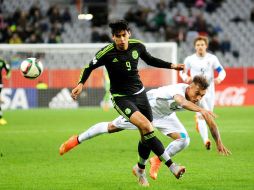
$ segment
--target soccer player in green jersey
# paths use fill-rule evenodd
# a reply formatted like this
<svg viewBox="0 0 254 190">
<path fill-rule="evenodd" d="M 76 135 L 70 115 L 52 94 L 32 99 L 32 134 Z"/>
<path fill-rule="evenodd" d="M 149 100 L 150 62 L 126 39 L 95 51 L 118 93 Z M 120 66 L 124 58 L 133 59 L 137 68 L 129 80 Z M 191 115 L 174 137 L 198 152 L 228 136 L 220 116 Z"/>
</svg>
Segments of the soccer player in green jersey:
<svg viewBox="0 0 254 190">
<path fill-rule="evenodd" d="M 133 173 L 137 176 L 139 184 L 143 186 L 148 186 L 149 184 L 145 176 L 145 167 L 146 161 L 149 157 L 151 151 L 153 151 L 166 165 L 176 178 L 180 178 L 185 171 L 185 167 L 175 164 L 165 150 L 160 140 L 155 136 L 153 127 L 151 123 L 153 119 L 151 110 L 144 87 L 140 79 L 137 68 L 139 59 L 140 58 L 149 65 L 156 67 L 168 69 L 182 70 L 184 66 L 183 64 L 173 64 L 154 57 L 148 53 L 145 46 L 140 40 L 130 39 L 131 35 L 130 29 L 127 22 L 123 20 L 118 20 L 109 24 L 112 31 L 112 38 L 114 42 L 101 49 L 89 64 L 85 66 L 81 73 L 79 83 L 72 91 L 71 96 L 75 101 L 80 94 L 84 84 L 93 70 L 101 66 L 105 66 L 107 70 L 110 80 L 110 90 L 114 107 L 119 113 L 138 128 L 141 135 L 141 139 L 138 144 L 139 161 L 133 168 Z M 76 146 L 79 142 L 78 136 L 74 136 L 61 145 L 60 150 L 61 155 L 68 151 L 71 147 Z"/>
<path fill-rule="evenodd" d="M 0 57 L 0 94 L 1 96 L 2 87 L 3 89 L 2 71 L 5 70 L 6 72 L 6 77 L 9 78 L 11 73 L 10 70 L 11 72 L 10 66 L 4 59 Z M 6 125 L 7 123 L 7 122 L 3 117 L 3 112 L 1 108 L 1 104 L 0 107 L 0 125 Z M 0 97 L 0 104 L 4 103 L 3 102 L 3 101 Z"/>
</svg>

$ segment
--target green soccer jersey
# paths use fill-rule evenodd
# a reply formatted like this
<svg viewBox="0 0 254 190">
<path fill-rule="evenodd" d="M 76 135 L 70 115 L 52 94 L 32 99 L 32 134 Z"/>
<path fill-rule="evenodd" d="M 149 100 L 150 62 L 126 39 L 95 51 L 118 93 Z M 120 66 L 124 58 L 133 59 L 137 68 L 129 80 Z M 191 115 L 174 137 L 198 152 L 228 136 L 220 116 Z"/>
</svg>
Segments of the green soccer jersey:
<svg viewBox="0 0 254 190">
<path fill-rule="evenodd" d="M 138 40 L 129 39 L 128 49 L 124 51 L 117 50 L 117 49 L 114 43 L 112 43 L 103 48 L 98 52 L 97 52 L 95 56 L 91 62 L 85 66 L 81 73 L 79 83 L 85 83 L 89 76 L 92 71 L 93 70 L 103 65 L 106 67 L 110 80 L 110 91 L 112 95 L 132 95 L 140 91 L 143 87 L 140 77 L 138 73 L 138 62 L 140 58 L 149 65 L 161 68 L 170 68 L 171 63 L 159 59 L 152 56 L 147 52 L 146 48 L 143 43 Z"/>
<path fill-rule="evenodd" d="M 10 66 L 5 60 L 0 57 L 0 87 L 2 87 L 2 70 L 4 69 L 5 70 L 7 75 L 11 74 L 10 73 Z"/>
</svg>

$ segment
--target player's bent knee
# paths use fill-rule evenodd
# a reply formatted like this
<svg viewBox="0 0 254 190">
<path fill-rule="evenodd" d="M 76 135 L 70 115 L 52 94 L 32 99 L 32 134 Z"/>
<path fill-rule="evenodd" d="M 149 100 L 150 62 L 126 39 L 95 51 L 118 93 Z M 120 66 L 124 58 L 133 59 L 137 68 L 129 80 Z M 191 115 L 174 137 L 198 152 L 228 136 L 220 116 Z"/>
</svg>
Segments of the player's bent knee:
<svg viewBox="0 0 254 190">
<path fill-rule="evenodd" d="M 108 133 L 113 133 L 123 130 L 123 129 L 118 128 L 111 122 L 109 123 L 108 124 Z"/>
<path fill-rule="evenodd" d="M 153 129 L 153 128 L 150 122 L 145 122 L 141 124 L 139 125 L 141 126 L 139 126 L 141 130 L 142 132 L 143 130 L 143 134 L 146 134 L 154 130 Z"/>
<path fill-rule="evenodd" d="M 136 125 L 137 128 L 138 126 L 139 130 L 141 130 L 143 134 L 146 134 L 152 131 L 153 131 L 153 127 L 151 123 L 147 120 L 148 121 L 138 122 Z"/>
<path fill-rule="evenodd" d="M 189 138 L 188 134 L 184 133 L 180 133 L 181 138 L 179 140 L 181 141 L 181 145 L 183 149 L 189 146 L 190 142 L 190 138 Z"/>
<path fill-rule="evenodd" d="M 143 114 L 138 111 L 137 111 L 133 113 L 130 118 L 130 122 L 136 126 L 142 133 L 143 134 L 149 133 L 149 132 L 153 131 L 153 127 L 151 123 Z"/>
</svg>

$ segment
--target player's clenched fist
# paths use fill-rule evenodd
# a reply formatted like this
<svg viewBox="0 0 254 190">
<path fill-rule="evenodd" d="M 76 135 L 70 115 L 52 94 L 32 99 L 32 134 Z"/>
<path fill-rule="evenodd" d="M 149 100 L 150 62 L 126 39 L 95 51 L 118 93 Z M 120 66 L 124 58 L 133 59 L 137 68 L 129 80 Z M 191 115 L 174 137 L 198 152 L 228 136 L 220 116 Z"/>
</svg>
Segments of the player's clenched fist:
<svg viewBox="0 0 254 190">
<path fill-rule="evenodd" d="M 83 87 L 83 84 L 80 83 L 72 90 L 71 95 L 71 96 L 75 101 L 81 92 Z"/>
</svg>

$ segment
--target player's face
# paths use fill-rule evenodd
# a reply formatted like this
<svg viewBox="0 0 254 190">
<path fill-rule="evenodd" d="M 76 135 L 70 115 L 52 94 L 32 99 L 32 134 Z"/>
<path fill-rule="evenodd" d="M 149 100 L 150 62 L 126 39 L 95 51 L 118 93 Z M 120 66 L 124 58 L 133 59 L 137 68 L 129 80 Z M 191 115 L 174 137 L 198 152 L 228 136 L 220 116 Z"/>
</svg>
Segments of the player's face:
<svg viewBox="0 0 254 190">
<path fill-rule="evenodd" d="M 196 53 L 200 56 L 204 56 L 206 52 L 207 48 L 207 46 L 204 40 L 198 40 L 197 42 L 196 40 L 195 47 Z"/>
<path fill-rule="evenodd" d="M 128 48 L 128 41 L 131 35 L 131 33 L 130 32 L 126 30 L 123 30 L 118 33 L 114 34 L 112 38 L 114 41 L 118 50 L 127 50 Z"/>
<path fill-rule="evenodd" d="M 192 103 L 196 103 L 195 104 L 200 101 L 203 96 L 205 95 L 206 91 L 207 90 L 202 90 L 199 86 L 199 85 L 193 83 L 187 88 L 186 93 L 186 99 L 192 102 Z"/>
</svg>

